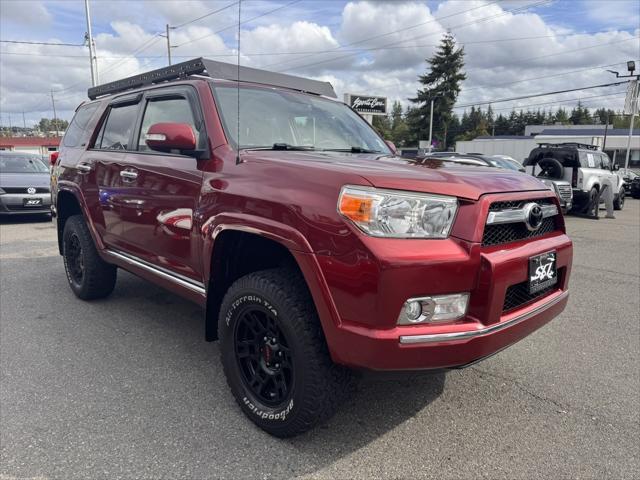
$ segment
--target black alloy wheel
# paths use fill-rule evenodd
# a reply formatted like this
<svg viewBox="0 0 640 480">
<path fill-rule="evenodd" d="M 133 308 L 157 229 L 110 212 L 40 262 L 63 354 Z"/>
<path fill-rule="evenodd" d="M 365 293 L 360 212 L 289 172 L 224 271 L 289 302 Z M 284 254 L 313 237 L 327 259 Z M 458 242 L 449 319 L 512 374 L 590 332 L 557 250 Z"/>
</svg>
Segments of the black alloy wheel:
<svg viewBox="0 0 640 480">
<path fill-rule="evenodd" d="M 294 366 L 289 343 L 272 313 L 259 305 L 249 305 L 239 313 L 238 319 L 235 324 L 234 341 L 236 357 L 244 384 L 260 402 L 273 407 L 283 404 L 292 393 L 294 381 Z"/>
<path fill-rule="evenodd" d="M 70 278 L 77 286 L 81 286 L 84 273 L 84 263 L 82 247 L 77 234 L 73 233 L 70 236 L 65 246 L 65 251 Z"/>
</svg>

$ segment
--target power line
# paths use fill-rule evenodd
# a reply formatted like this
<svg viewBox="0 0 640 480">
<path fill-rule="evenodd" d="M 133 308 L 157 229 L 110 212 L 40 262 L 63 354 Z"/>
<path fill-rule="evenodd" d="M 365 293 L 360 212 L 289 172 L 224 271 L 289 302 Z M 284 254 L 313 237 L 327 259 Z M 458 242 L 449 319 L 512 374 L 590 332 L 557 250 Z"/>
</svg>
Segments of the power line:
<svg viewBox="0 0 640 480">
<path fill-rule="evenodd" d="M 239 3 L 238 1 L 237 1 L 230 4 L 201 16 L 189 21 L 180 24 L 175 26 L 171 26 L 170 28 L 175 29 L 181 28 L 187 25 L 195 22 L 225 10 Z"/>
<path fill-rule="evenodd" d="M 464 28 L 464 27 L 492 20 L 506 15 L 512 13 L 549 3 L 549 0 L 543 0 L 536 3 L 514 8 L 510 10 L 505 10 L 498 14 L 478 19 L 450 27 L 449 30 L 456 28 Z M 353 53 L 333 58 L 301 65 L 297 65 L 283 70 L 278 70 L 281 72 L 286 72 L 295 69 L 304 68 L 330 62 L 357 55 L 357 53 Z M 422 38 L 436 35 L 440 35 L 440 32 L 433 32 L 408 39 L 404 39 L 381 46 L 388 47 Z M 434 21 L 442 20 L 444 17 L 434 19 Z M 275 64 L 268 64 L 266 67 L 277 65 Z M 404 31 L 404 29 L 401 29 L 395 32 Z M 281 64 L 285 62 L 277 62 Z"/>
<path fill-rule="evenodd" d="M 502 83 L 498 84 L 491 84 L 487 87 L 493 88 L 507 86 L 515 84 L 520 83 L 536 80 L 552 78 L 566 75 L 570 74 L 599 69 L 625 64 L 627 62 L 620 62 L 611 64 L 602 65 L 575 70 L 567 71 L 559 73 L 549 75 L 545 75 L 537 77 L 532 77 L 511 82 Z M 469 88 L 465 88 L 465 93 L 474 90 L 488 88 L 484 85 L 480 85 L 473 87 Z"/>
<path fill-rule="evenodd" d="M 6 40 L 5 40 L 0 40 L 0 43 L 20 44 L 37 45 L 60 46 L 62 46 L 84 47 L 86 45 L 84 44 L 58 43 L 47 42 L 29 41 Z"/>
<path fill-rule="evenodd" d="M 509 38 L 464 42 L 463 46 L 517 41 L 547 38 L 553 38 L 575 36 L 575 33 L 559 34 Z M 246 56 L 269 56 L 292 55 L 309 55 L 335 52 L 335 49 L 326 49 L 322 50 L 313 50 L 278 52 L 242 52 Z M 360 52 L 384 50 L 431 47 L 437 47 L 439 44 L 422 44 L 418 45 L 402 45 L 387 47 L 371 47 L 355 49 L 344 49 L 340 52 Z M 41 56 L 63 58 L 86 58 L 86 55 L 51 54 L 45 53 L 9 52 L 0 52 L 0 54 L 23 56 Z M 200 56 L 207 57 L 236 57 L 236 53 L 223 53 L 213 52 L 211 53 L 204 53 Z M 130 56 L 107 56 L 101 55 L 101 59 L 119 59 L 130 58 Z M 137 56 L 137 58 L 144 58 L 151 59 L 164 58 L 164 55 L 154 55 L 152 56 Z M 607 31 L 595 31 L 593 32 L 585 32 L 584 35 L 596 35 L 602 33 L 607 33 Z M 193 58 L 193 55 L 176 55 L 172 54 L 172 57 L 179 58 Z M 606 66 L 619 65 L 617 63 Z"/>
<path fill-rule="evenodd" d="M 603 84 L 583 87 L 541 93 L 508 98 L 477 102 L 460 105 L 453 107 L 455 109 L 466 108 L 474 106 L 487 105 L 492 104 L 538 97 L 566 93 L 570 92 L 587 90 L 597 88 L 601 88 L 620 85 L 629 83 L 628 79 L 627 81 L 622 81 Z"/>
<path fill-rule="evenodd" d="M 368 41 L 401 32 L 403 32 L 432 23 L 438 22 L 444 19 L 463 14 L 498 3 L 497 0 L 488 4 L 484 4 L 470 9 L 445 16 L 436 18 L 406 27 L 401 29 L 395 30 L 365 38 L 336 47 L 332 51 L 336 53 L 344 52 L 343 48 L 359 44 Z M 284 64 L 301 59 L 286 60 L 269 64 L 263 67 L 270 67 Z"/>
<path fill-rule="evenodd" d="M 539 106 L 554 105 L 558 104 L 559 105 L 579 101 L 592 99 L 609 97 L 618 95 L 622 95 L 626 93 L 626 91 L 621 91 L 608 94 L 583 97 L 579 97 L 568 99 L 561 100 L 550 102 L 544 102 L 540 103 L 530 104 L 519 106 L 513 106 L 494 109 L 492 111 L 521 110 L 527 108 Z"/>
<path fill-rule="evenodd" d="M 248 23 L 252 21 L 270 14 L 288 7 L 296 3 L 298 3 L 303 0 L 293 0 L 293 1 L 264 13 L 235 24 L 228 26 L 214 32 L 195 39 L 189 40 L 180 44 L 172 46 L 172 48 L 178 48 L 183 46 L 215 35 L 232 28 L 237 28 L 237 26 Z"/>
</svg>

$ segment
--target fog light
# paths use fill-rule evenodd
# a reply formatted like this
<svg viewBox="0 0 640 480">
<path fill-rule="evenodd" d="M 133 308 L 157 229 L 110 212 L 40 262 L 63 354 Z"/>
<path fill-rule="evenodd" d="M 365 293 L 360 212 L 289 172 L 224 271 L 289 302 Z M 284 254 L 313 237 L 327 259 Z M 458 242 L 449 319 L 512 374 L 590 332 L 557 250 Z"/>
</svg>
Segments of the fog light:
<svg viewBox="0 0 640 480">
<path fill-rule="evenodd" d="M 422 304 L 418 301 L 406 301 L 404 308 L 404 314 L 407 321 L 411 323 L 419 322 L 422 315 Z"/>
<path fill-rule="evenodd" d="M 469 294 L 466 293 L 443 295 L 428 297 L 412 298 L 406 301 L 397 320 L 397 324 L 402 325 L 408 325 L 422 323 L 433 323 L 453 321 L 462 318 L 466 313 L 468 304 Z"/>
</svg>

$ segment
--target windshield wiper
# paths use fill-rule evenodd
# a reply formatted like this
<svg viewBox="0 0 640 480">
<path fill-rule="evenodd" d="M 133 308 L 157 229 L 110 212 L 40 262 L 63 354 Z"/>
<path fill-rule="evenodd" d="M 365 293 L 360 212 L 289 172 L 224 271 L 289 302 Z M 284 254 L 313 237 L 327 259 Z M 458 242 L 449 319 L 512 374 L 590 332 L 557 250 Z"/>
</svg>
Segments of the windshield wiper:
<svg viewBox="0 0 640 480">
<path fill-rule="evenodd" d="M 376 150 L 368 149 L 360 147 L 353 146 L 349 148 L 324 149 L 322 150 L 327 151 L 344 152 L 357 153 L 383 153 L 379 150 Z"/>
<path fill-rule="evenodd" d="M 245 147 L 246 150 L 281 150 L 302 151 L 312 151 L 316 148 L 312 146 L 305 146 L 293 145 L 285 143 L 274 143 L 271 147 L 265 146 L 249 147 Z"/>
</svg>

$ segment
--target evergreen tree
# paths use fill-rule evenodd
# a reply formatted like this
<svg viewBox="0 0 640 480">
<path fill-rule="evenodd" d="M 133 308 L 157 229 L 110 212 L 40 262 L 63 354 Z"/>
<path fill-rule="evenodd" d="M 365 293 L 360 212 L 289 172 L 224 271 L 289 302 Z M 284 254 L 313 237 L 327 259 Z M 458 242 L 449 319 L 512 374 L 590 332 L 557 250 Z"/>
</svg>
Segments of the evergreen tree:
<svg viewBox="0 0 640 480">
<path fill-rule="evenodd" d="M 443 37 L 433 57 L 427 60 L 429 67 L 429 72 L 424 75 L 419 76 L 419 81 L 422 86 L 415 98 L 410 99 L 416 106 L 410 117 L 410 127 L 415 138 L 422 139 L 428 138 L 430 113 L 430 102 L 434 98 L 433 129 L 434 135 L 443 145 L 443 150 L 447 148 L 448 133 L 453 117 L 453 107 L 460 91 L 461 82 L 466 79 L 466 75 L 462 72 L 464 65 L 464 51 L 463 47 L 458 48 L 454 38 L 451 34 L 447 32 Z"/>
</svg>

